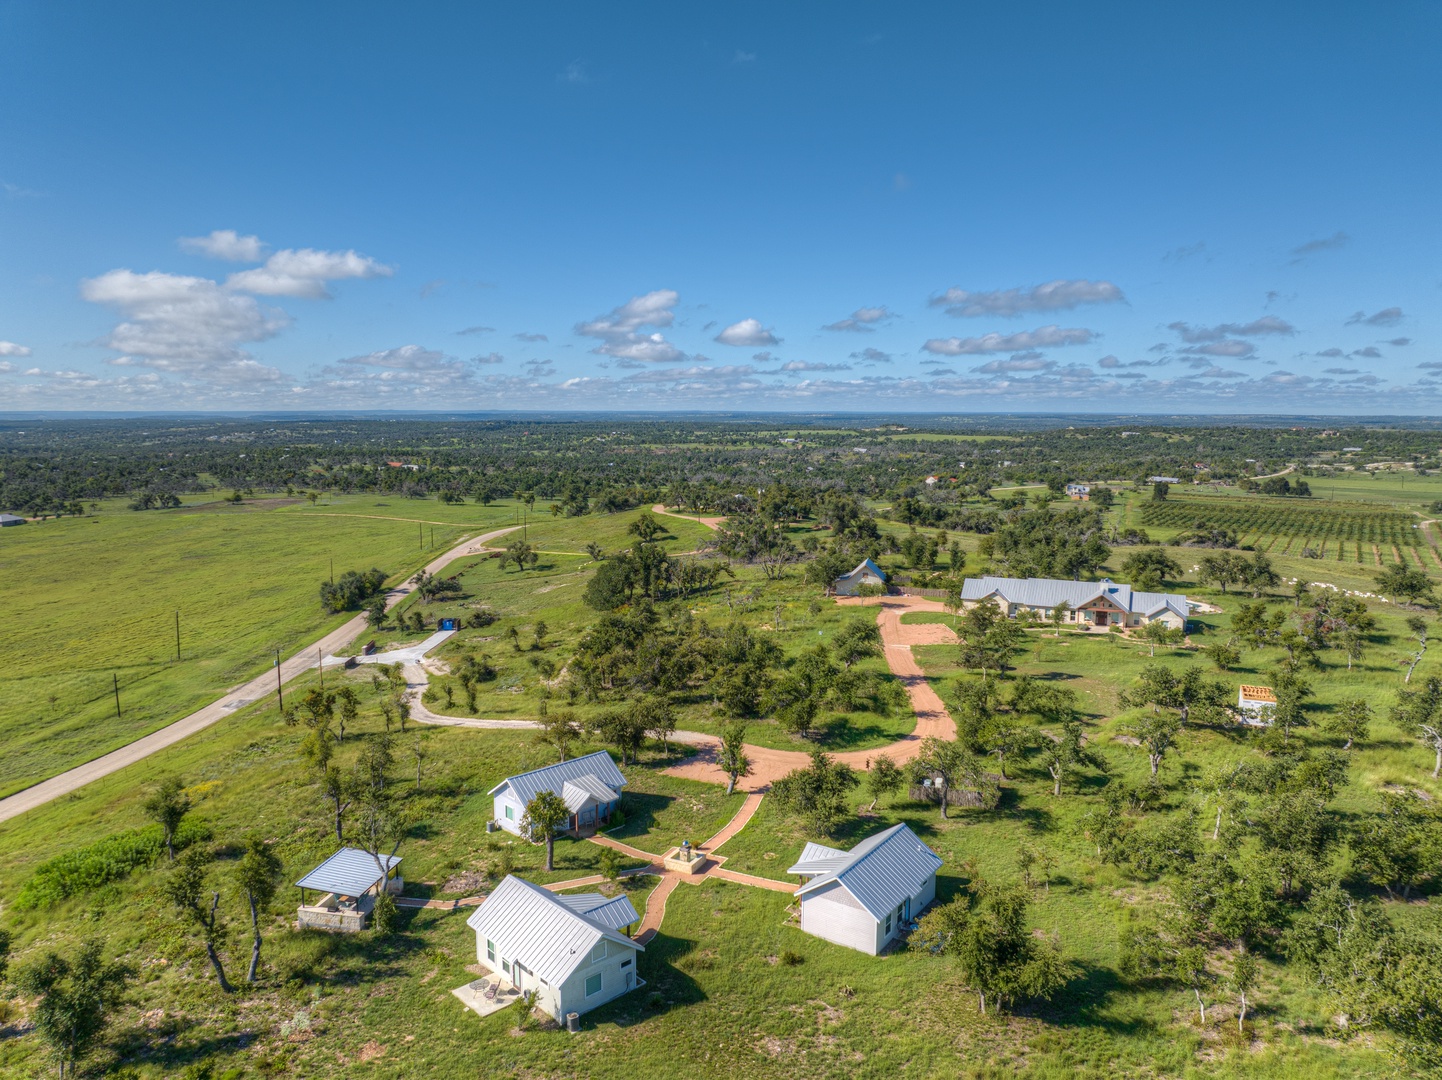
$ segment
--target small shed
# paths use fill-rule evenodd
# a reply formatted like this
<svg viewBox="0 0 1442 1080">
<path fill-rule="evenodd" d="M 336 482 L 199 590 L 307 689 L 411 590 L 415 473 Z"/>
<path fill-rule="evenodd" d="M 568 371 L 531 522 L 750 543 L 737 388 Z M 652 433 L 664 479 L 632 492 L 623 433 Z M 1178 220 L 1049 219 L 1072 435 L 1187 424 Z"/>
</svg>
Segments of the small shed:
<svg viewBox="0 0 1442 1080">
<path fill-rule="evenodd" d="M 1274 688 L 1244 684 L 1239 687 L 1237 707 L 1239 722 L 1245 725 L 1261 727 L 1270 726 L 1273 714 L 1277 707 L 1277 700 Z"/>
<path fill-rule="evenodd" d="M 943 861 L 904 824 L 899 824 L 865 839 L 848 852 L 812 842 L 807 843 L 798 862 L 787 871 L 809 879 L 796 892 L 801 908 L 801 929 L 806 933 L 874 955 L 881 954 L 936 897 L 936 874 Z"/>
<path fill-rule="evenodd" d="M 9 513 L 0 513 L 0 527 L 6 527 L 22 525 L 26 523 L 26 519 L 24 517 Z"/>
<path fill-rule="evenodd" d="M 295 883 L 302 893 L 297 922 L 298 927 L 350 932 L 357 932 L 365 928 L 377 897 L 383 891 L 399 894 L 405 884 L 397 870 L 402 858 L 394 855 L 380 855 L 379 860 L 369 852 L 351 847 L 343 847 Z M 307 903 L 308 890 L 321 895 L 314 903 Z"/>
<path fill-rule="evenodd" d="M 867 557 L 851 571 L 836 578 L 831 589 L 837 595 L 844 596 L 857 595 L 862 586 L 872 586 L 884 588 L 886 584 L 886 576 L 879 566 Z"/>
<path fill-rule="evenodd" d="M 1068 497 L 1074 500 L 1089 501 L 1090 495 L 1090 488 L 1088 484 L 1074 483 L 1067 483 L 1065 490 Z"/>
<path fill-rule="evenodd" d="M 625 894 L 610 899 L 598 893 L 561 896 L 513 876 L 506 876 L 466 921 L 476 933 L 477 963 L 495 976 L 502 988 L 536 993 L 535 1006 L 560 1021 L 570 1013 L 581 1014 L 644 984 L 636 970 L 637 957 L 645 949 L 622 932 L 641 919 Z"/>
</svg>

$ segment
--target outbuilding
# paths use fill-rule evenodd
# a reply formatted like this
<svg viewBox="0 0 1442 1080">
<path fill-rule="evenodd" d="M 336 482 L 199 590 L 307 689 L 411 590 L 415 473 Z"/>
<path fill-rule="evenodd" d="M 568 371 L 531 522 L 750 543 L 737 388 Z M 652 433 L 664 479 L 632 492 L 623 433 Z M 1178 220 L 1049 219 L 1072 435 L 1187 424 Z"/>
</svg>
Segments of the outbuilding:
<svg viewBox="0 0 1442 1080">
<path fill-rule="evenodd" d="M 1274 689 L 1270 687 L 1243 684 L 1239 687 L 1237 709 L 1239 722 L 1248 726 L 1263 727 L 1270 726 L 1278 703 Z"/>
<path fill-rule="evenodd" d="M 878 956 L 936 897 L 936 874 L 943 861 L 903 823 L 865 839 L 848 852 L 813 842 L 807 843 L 798 862 L 787 871 L 809 879 L 797 891 L 801 912 L 801 929 L 808 934 Z"/>
<path fill-rule="evenodd" d="M 342 847 L 296 883 L 301 895 L 301 903 L 297 912 L 297 927 L 357 933 L 365 928 L 378 896 L 383 892 L 400 893 L 405 885 L 398 871 L 400 856 L 382 854 L 377 857 L 362 849 Z M 308 892 L 317 892 L 321 896 L 313 903 L 307 903 Z"/>
<path fill-rule="evenodd" d="M 597 752 L 506 778 L 488 793 L 493 796 L 493 818 L 501 829 L 523 837 L 522 824 L 528 803 L 542 790 L 551 791 L 564 801 L 571 817 L 557 829 L 581 837 L 593 834 L 619 806 L 623 787 L 628 783 L 606 750 Z"/>
<path fill-rule="evenodd" d="M 868 586 L 884 588 L 886 584 L 886 576 L 879 566 L 867 557 L 851 571 L 836 578 L 831 589 L 835 595 L 844 596 L 857 595 L 861 587 Z"/>
<path fill-rule="evenodd" d="M 24 517 L 8 513 L 0 513 L 0 527 L 6 527 L 22 525 L 26 523 L 26 519 Z"/>
<path fill-rule="evenodd" d="M 466 920 L 476 934 L 478 963 L 501 980 L 503 986 L 521 993 L 535 991 L 535 1007 L 562 1022 L 569 1013 L 582 1014 L 644 984 L 637 974 L 637 958 L 644 948 L 621 931 L 641 920 L 625 894 L 610 899 L 599 893 L 558 895 L 514 876 L 507 876 Z"/>
<path fill-rule="evenodd" d="M 1074 483 L 1068 483 L 1065 488 L 1065 492 L 1068 497 L 1074 500 L 1089 501 L 1090 497 L 1090 488 L 1088 484 Z"/>
</svg>

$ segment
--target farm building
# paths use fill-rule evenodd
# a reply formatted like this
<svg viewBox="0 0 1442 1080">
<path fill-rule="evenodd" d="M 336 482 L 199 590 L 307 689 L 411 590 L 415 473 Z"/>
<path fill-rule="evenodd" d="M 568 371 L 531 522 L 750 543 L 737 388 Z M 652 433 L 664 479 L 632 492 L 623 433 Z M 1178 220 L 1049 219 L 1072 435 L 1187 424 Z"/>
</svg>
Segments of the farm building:
<svg viewBox="0 0 1442 1080">
<path fill-rule="evenodd" d="M 1105 578 L 1098 582 L 1084 582 L 1049 579 L 1017 579 L 988 576 L 964 580 L 962 594 L 963 608 L 969 609 L 983 602 L 994 603 L 1007 617 L 1014 617 L 1024 611 L 1040 619 L 1049 619 L 1053 611 L 1064 602 L 1067 606 L 1063 622 L 1086 627 L 1138 627 L 1156 621 L 1177 629 L 1185 629 L 1189 603 L 1184 595 L 1135 591 L 1128 585 L 1115 583 Z"/>
<path fill-rule="evenodd" d="M 405 884 L 397 871 L 401 858 L 393 855 L 380 855 L 379 860 L 368 851 L 349 847 L 343 847 L 295 883 L 301 891 L 301 902 L 297 914 L 298 927 L 353 932 L 364 930 L 380 891 L 399 893 Z M 308 889 L 322 894 L 314 904 L 305 903 Z"/>
<path fill-rule="evenodd" d="M 637 975 L 636 960 L 643 947 L 620 932 L 641 919 L 627 897 L 608 898 L 598 893 L 561 896 L 513 876 L 506 876 L 466 921 L 476 933 L 478 963 L 496 977 L 505 989 L 536 993 L 535 1006 L 559 1021 L 569 1013 L 585 1013 L 645 983 Z"/>
<path fill-rule="evenodd" d="M 943 861 L 903 823 L 861 841 L 849 853 L 813 842 L 807 843 L 798 862 L 787 871 L 809 879 L 796 892 L 801 908 L 801 929 L 808 934 L 878 956 L 899 934 L 904 924 L 917 917 L 935 899 L 936 873 Z"/>
<path fill-rule="evenodd" d="M 864 586 L 885 587 L 886 582 L 885 573 L 868 557 L 851 571 L 836 578 L 831 589 L 837 595 L 856 595 L 859 589 Z"/>
<path fill-rule="evenodd" d="M 26 519 L 20 516 L 8 513 L 0 513 L 0 527 L 6 527 L 22 525 L 26 523 Z"/>
<path fill-rule="evenodd" d="M 1181 480 L 1177 477 L 1155 475 L 1148 478 L 1149 483 L 1181 484 Z"/>
<path fill-rule="evenodd" d="M 571 813 L 569 821 L 558 830 L 580 837 L 592 834 L 618 807 L 626 780 L 606 750 L 507 778 L 489 792 L 493 797 L 493 815 L 500 828 L 519 836 L 527 805 L 541 790 L 551 791 L 562 799 Z"/>
<path fill-rule="evenodd" d="M 1089 501 L 1090 497 L 1090 488 L 1088 484 L 1074 483 L 1068 483 L 1065 488 L 1065 492 L 1068 497 L 1075 500 Z"/>
<path fill-rule="evenodd" d="M 1243 684 L 1239 687 L 1237 709 L 1240 723 L 1251 726 L 1269 726 L 1271 722 L 1271 715 L 1277 707 L 1277 700 L 1274 690 L 1268 687 Z"/>
</svg>

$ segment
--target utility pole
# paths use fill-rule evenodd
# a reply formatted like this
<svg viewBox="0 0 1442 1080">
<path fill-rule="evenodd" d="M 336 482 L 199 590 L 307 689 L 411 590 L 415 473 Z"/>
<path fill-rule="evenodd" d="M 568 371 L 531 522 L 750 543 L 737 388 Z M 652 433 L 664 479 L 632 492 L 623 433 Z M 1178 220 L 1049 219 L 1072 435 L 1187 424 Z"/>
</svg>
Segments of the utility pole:
<svg viewBox="0 0 1442 1080">
<path fill-rule="evenodd" d="M 323 693 L 324 689 L 324 676 L 323 659 L 321 650 L 318 646 L 317 652 L 318 660 L 318 668 L 320 676 L 320 688 Z"/>
<path fill-rule="evenodd" d="M 333 555 L 330 558 L 330 581 L 333 585 L 335 580 L 334 575 L 334 564 Z"/>
<path fill-rule="evenodd" d="M 424 552 L 424 525 L 418 523 L 418 541 L 420 550 Z"/>
<path fill-rule="evenodd" d="M 176 658 L 177 662 L 181 660 L 180 639 L 180 630 L 179 613 L 177 609 L 175 613 L 175 630 L 176 652 Z"/>
<path fill-rule="evenodd" d="M 113 672 L 113 685 L 116 707 L 117 720 L 121 719 L 121 714 L 120 699 L 118 687 L 118 676 Z"/>
<path fill-rule="evenodd" d="M 281 662 L 280 652 L 277 648 L 276 653 L 275 665 L 277 677 L 277 687 L 278 705 L 282 713 L 284 708 L 282 685 Z"/>
<path fill-rule="evenodd" d="M 430 530 L 431 536 L 431 549 L 433 550 L 435 546 L 434 535 L 434 527 L 432 526 Z"/>
</svg>

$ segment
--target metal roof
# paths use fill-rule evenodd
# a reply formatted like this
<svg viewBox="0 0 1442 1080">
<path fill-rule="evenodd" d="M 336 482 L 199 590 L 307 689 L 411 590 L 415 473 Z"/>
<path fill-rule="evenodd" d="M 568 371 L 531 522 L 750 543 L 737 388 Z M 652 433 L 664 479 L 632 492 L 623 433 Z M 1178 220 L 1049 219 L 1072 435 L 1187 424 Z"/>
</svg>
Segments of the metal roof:
<svg viewBox="0 0 1442 1080">
<path fill-rule="evenodd" d="M 600 905 L 590 913 L 578 912 L 569 901 L 581 898 L 564 898 L 514 876 L 507 876 L 466 921 L 481 938 L 494 941 L 503 957 L 518 962 L 552 986 L 559 986 L 579 966 L 588 962 L 591 950 L 602 939 L 642 952 L 643 946 L 619 933 L 598 916 L 616 917 L 623 912 L 606 913 Z M 628 900 L 622 896 L 633 922 L 638 920 Z"/>
<path fill-rule="evenodd" d="M 575 782 L 583 777 L 589 776 L 617 792 L 628 782 L 605 750 L 506 778 L 489 792 L 493 796 L 509 786 L 523 807 L 542 790 L 548 790 L 560 796 L 567 781 Z"/>
<path fill-rule="evenodd" d="M 568 809 L 575 813 L 589 803 L 609 803 L 619 798 L 619 792 L 609 787 L 591 773 L 567 781 L 563 784 L 560 794 Z"/>
<path fill-rule="evenodd" d="M 1051 610 L 1064 601 L 1072 608 L 1076 609 L 1103 597 L 1123 611 L 1151 616 L 1165 609 L 1170 609 L 1184 619 L 1189 615 L 1186 595 L 1134 591 L 1130 585 L 1115 583 L 1106 578 L 1096 582 L 1087 582 L 1032 578 L 1022 579 L 988 576 L 980 578 L 968 578 L 963 582 L 963 601 L 980 601 L 996 594 L 1010 603 Z"/>
<path fill-rule="evenodd" d="M 378 869 L 376 859 L 367 851 L 349 847 L 342 847 L 325 861 L 297 882 L 297 886 L 347 896 L 360 896 L 386 878 Z M 399 856 L 381 855 L 380 860 L 388 872 L 402 861 Z"/>
<path fill-rule="evenodd" d="M 886 580 L 886 575 L 876 563 L 869 558 L 865 558 L 851 571 L 840 576 L 837 580 L 851 579 L 868 570 L 880 580 Z"/>
<path fill-rule="evenodd" d="M 569 895 L 557 895 L 556 899 L 565 904 L 574 911 L 594 921 L 618 931 L 641 920 L 629 898 L 624 894 L 609 898 L 599 893 L 586 893 Z"/>
<path fill-rule="evenodd" d="M 802 875 L 813 875 L 831 872 L 841 867 L 849 857 L 847 852 L 814 842 L 807 842 L 796 864 L 789 868 L 787 873 Z"/>
<path fill-rule="evenodd" d="M 834 871 L 817 876 L 799 888 L 796 895 L 802 896 L 834 882 L 840 883 L 877 921 L 885 918 L 887 914 L 917 892 L 921 885 L 941 867 L 943 861 L 904 824 L 898 824 L 859 843 L 847 855 L 844 865 Z"/>
</svg>

